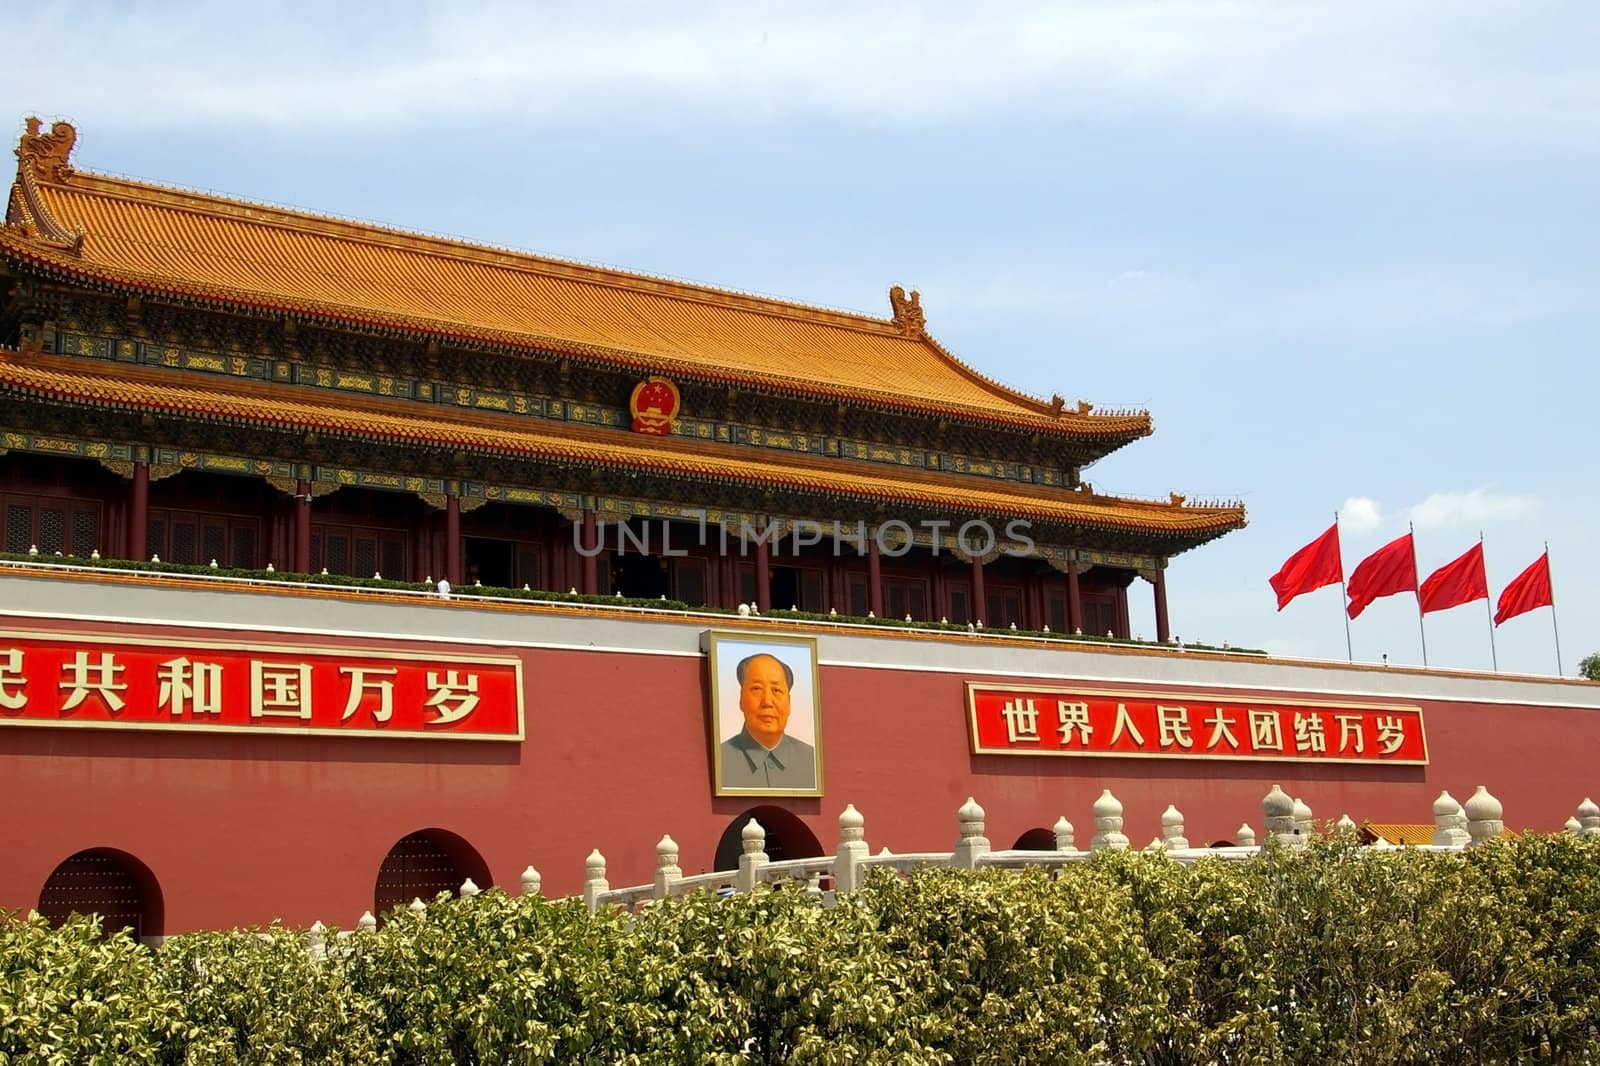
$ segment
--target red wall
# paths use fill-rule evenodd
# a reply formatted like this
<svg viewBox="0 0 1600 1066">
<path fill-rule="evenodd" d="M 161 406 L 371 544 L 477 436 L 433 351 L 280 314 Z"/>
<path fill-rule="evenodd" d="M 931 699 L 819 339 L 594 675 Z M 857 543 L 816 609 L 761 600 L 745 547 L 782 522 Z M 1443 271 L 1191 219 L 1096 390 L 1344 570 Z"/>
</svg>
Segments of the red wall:
<svg viewBox="0 0 1600 1066">
<path fill-rule="evenodd" d="M 987 809 L 989 840 L 998 849 L 1066 814 L 1084 847 L 1094 831 L 1090 806 L 1102 788 L 1110 787 L 1126 805 L 1126 832 L 1137 847 L 1159 833 L 1159 813 L 1171 802 L 1185 812 L 1191 842 L 1232 839 L 1241 820 L 1263 832 L 1259 801 L 1275 781 L 1312 805 L 1318 818 L 1426 823 L 1441 787 L 1462 801 L 1483 783 L 1505 804 L 1508 828 L 1558 829 L 1589 789 L 1600 718 L 1591 711 L 1420 700 L 1432 762 L 1427 768 L 970 755 L 963 684 L 969 680 L 1016 684 L 1020 678 L 839 667 L 822 668 L 825 797 L 766 801 L 711 797 L 704 662 L 689 657 L 449 646 L 449 652 L 521 655 L 525 673 L 527 740 L 521 744 L 365 738 L 199 735 L 11 727 L 0 729 L 0 798 L 7 813 L 0 835 L 0 907 L 29 908 L 56 863 L 87 847 L 112 847 L 136 856 L 153 872 L 165 896 L 165 933 L 281 920 L 349 926 L 373 904 L 374 878 L 388 848 L 405 835 L 430 826 L 460 834 L 486 859 L 496 884 L 515 889 L 524 866 L 536 865 L 551 896 L 577 892 L 590 848 L 606 854 L 613 886 L 646 882 L 653 875 L 655 842 L 666 832 L 680 843 L 685 874 L 710 870 L 717 840 L 732 819 L 760 801 L 798 814 L 829 852 L 836 846 L 836 816 L 848 801 L 863 813 L 872 850 L 948 850 L 956 840 L 956 808 L 971 794 Z M 216 641 L 217 632 L 173 629 L 162 633 Z"/>
</svg>

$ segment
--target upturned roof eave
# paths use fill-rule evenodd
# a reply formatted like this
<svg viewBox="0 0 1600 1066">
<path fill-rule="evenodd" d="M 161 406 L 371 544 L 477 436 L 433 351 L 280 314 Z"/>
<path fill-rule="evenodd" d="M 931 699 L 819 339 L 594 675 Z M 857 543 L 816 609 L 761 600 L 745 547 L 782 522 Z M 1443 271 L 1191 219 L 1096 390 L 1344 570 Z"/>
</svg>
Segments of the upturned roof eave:
<svg viewBox="0 0 1600 1066">
<path fill-rule="evenodd" d="M 645 448 L 632 441 L 589 440 L 597 431 L 570 431 L 558 439 L 481 412 L 467 423 L 422 419 L 377 400 L 335 406 L 274 399 L 259 385 L 260 396 L 164 385 L 147 397 L 121 381 L 43 365 L 64 363 L 46 356 L 27 365 L 0 358 L 0 367 L 13 369 L 4 391 L 53 403 L 166 415 L 185 419 L 366 440 L 413 448 L 469 452 L 531 461 L 583 462 L 627 472 L 778 488 L 815 497 L 833 497 L 866 503 L 949 508 L 968 496 L 987 498 L 1002 519 L 1011 517 L 1162 541 L 1172 555 L 1244 526 L 1244 509 L 1236 506 L 1182 507 L 1087 494 L 1083 501 L 1005 491 L 999 486 L 924 476 L 915 480 L 791 461 L 780 464 L 730 452 L 723 446 L 654 437 Z M 981 506 L 972 506 L 972 513 L 991 513 Z"/>
</svg>

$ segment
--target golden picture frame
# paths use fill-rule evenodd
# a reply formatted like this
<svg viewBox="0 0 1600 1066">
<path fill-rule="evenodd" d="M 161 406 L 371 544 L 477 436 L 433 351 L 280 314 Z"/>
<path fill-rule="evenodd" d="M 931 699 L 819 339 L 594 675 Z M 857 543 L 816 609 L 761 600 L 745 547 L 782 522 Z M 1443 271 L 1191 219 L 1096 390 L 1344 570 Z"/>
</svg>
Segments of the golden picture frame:
<svg viewBox="0 0 1600 1066">
<path fill-rule="evenodd" d="M 823 757 L 817 641 L 812 637 L 709 631 L 704 636 L 709 676 L 709 723 L 713 793 L 717 796 L 821 796 L 823 792 Z"/>
</svg>

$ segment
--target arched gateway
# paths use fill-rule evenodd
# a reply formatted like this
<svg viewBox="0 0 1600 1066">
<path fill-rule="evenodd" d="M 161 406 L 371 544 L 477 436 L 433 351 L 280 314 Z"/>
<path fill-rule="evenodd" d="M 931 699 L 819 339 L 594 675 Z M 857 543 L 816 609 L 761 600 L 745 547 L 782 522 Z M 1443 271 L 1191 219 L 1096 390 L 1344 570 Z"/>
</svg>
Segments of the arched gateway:
<svg viewBox="0 0 1600 1066">
<path fill-rule="evenodd" d="M 462 837 L 443 829 L 431 828 L 413 833 L 401 839 L 387 853 L 379 869 L 374 890 L 374 914 L 382 916 L 398 905 L 405 905 L 420 897 L 426 903 L 442 892 L 454 894 L 469 877 L 481 888 L 490 887 L 491 879 L 487 865 L 479 853 Z"/>
<path fill-rule="evenodd" d="M 54 925 L 63 922 L 72 914 L 98 914 L 102 921 L 102 935 L 109 936 L 126 928 L 135 939 L 163 935 L 164 906 L 160 887 L 151 871 L 138 859 L 124 852 L 109 848 L 94 848 L 75 853 L 57 865 L 47 879 L 40 893 L 37 911 Z"/>
<path fill-rule="evenodd" d="M 715 854 L 714 870 L 737 870 L 741 847 L 741 831 L 753 817 L 765 830 L 765 852 L 772 862 L 822 856 L 824 851 L 818 839 L 798 817 L 781 807 L 765 805 L 748 809 L 732 819 L 720 837 Z"/>
</svg>

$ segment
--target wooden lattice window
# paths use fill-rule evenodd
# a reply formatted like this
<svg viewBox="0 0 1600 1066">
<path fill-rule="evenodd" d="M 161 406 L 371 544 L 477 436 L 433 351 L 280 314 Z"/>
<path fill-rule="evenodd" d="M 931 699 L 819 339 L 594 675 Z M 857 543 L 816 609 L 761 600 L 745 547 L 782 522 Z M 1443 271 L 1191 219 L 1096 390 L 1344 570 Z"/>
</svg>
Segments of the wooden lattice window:
<svg viewBox="0 0 1600 1066">
<path fill-rule="evenodd" d="M 6 509 L 6 536 L 5 551 L 13 553 L 24 553 L 33 545 L 32 536 L 33 525 L 31 508 L 20 504 L 9 504 Z"/>
<path fill-rule="evenodd" d="M 401 531 L 317 522 L 313 524 L 310 565 L 313 572 L 326 568 L 329 573 L 368 578 L 380 572 L 388 579 L 406 580 L 406 534 Z"/>
<path fill-rule="evenodd" d="M 98 502 L 67 499 L 62 497 L 16 495 L 4 497 L 4 551 L 22 553 L 36 546 L 41 554 L 54 555 L 57 551 L 67 555 L 87 556 L 100 548 L 101 507 Z"/>
<path fill-rule="evenodd" d="M 706 603 L 706 578 L 707 572 L 706 561 L 699 559 L 676 559 L 673 564 L 673 594 L 676 599 L 691 606 L 698 606 Z"/>
<path fill-rule="evenodd" d="M 991 628 L 1005 628 L 1014 623 L 1020 627 L 1024 624 L 1021 589 L 1013 588 L 992 588 L 986 590 L 987 617 L 984 623 Z"/>
</svg>

